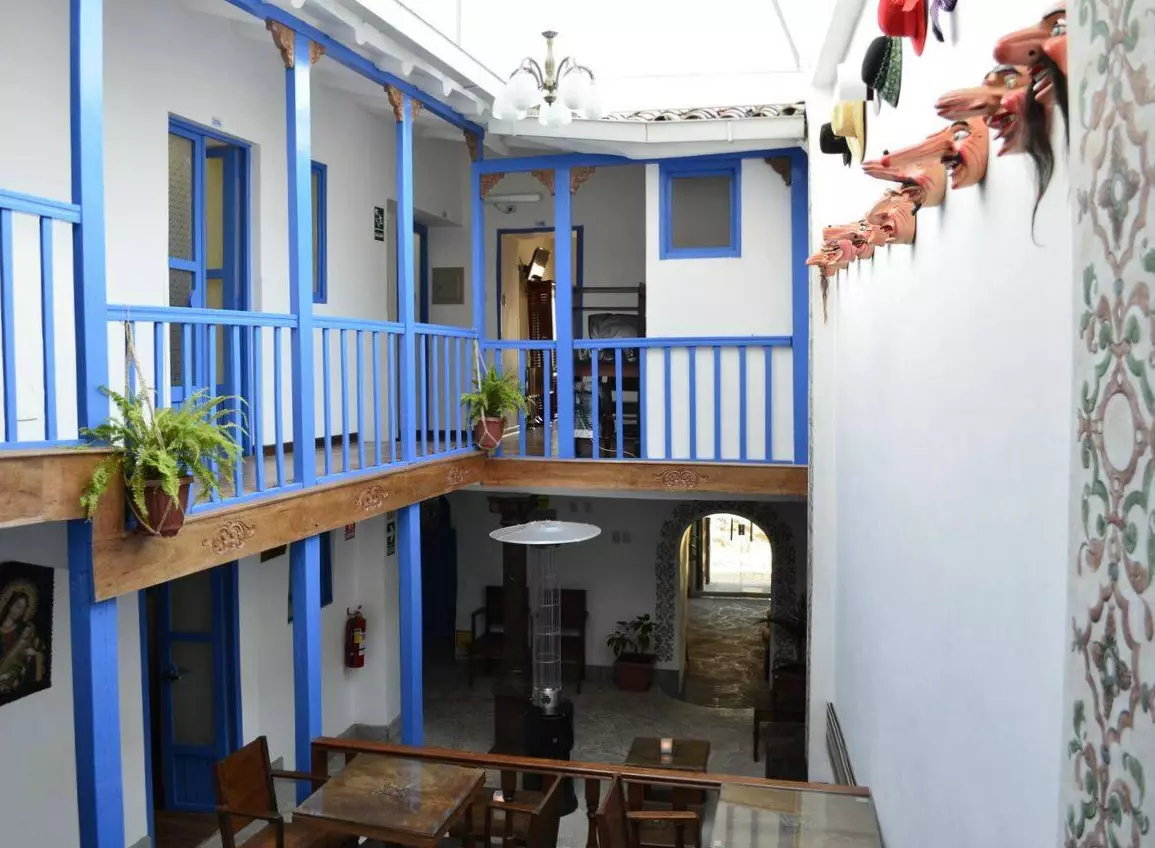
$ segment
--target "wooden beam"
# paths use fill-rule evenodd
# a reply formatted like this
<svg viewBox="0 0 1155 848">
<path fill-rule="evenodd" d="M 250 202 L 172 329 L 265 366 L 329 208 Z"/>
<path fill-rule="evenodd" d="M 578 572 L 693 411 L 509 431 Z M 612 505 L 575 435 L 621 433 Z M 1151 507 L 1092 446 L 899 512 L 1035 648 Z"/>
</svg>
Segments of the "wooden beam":
<svg viewBox="0 0 1155 848">
<path fill-rule="evenodd" d="M 807 494 L 807 468 L 803 466 L 750 464 L 654 462 L 627 460 L 553 460 L 510 458 L 489 458 L 486 465 L 482 484 L 529 491 L 540 489 L 571 489 L 740 495 L 752 494 L 803 497 Z"/>
<path fill-rule="evenodd" d="M 64 520 L 83 517 L 79 498 L 95 467 L 107 455 L 106 451 L 59 448 L 50 450 L 0 452 L 0 527 L 10 527 L 33 523 Z"/>
<path fill-rule="evenodd" d="M 323 532 L 444 494 L 481 481 L 486 459 L 482 453 L 447 458 L 366 475 L 302 491 L 296 491 L 232 509 L 226 508 L 190 516 L 179 536 L 169 539 L 120 533 L 95 540 L 95 566 L 96 596 L 99 601 L 151 586 Z"/>
</svg>

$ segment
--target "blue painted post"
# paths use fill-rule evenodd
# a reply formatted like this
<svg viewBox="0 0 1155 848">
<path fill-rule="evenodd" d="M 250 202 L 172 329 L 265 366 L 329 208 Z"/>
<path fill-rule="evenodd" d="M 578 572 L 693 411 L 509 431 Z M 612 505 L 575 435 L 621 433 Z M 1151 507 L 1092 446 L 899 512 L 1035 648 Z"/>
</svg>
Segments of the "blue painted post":
<svg viewBox="0 0 1155 848">
<path fill-rule="evenodd" d="M 379 377 L 380 348 L 379 341 L 381 333 L 373 332 L 371 338 L 372 364 L 371 372 L 373 407 L 373 422 L 375 446 L 374 457 L 374 464 L 378 466 L 383 465 L 380 420 Z"/>
<path fill-rule="evenodd" d="M 555 200 L 554 229 L 555 237 L 555 334 L 557 362 L 558 438 L 560 458 L 574 458 L 574 382 L 573 359 L 572 262 L 570 170 L 568 166 L 557 167 L 554 172 Z M 595 350 L 591 355 L 591 362 L 596 355 Z"/>
<path fill-rule="evenodd" d="M 396 122 L 397 201 L 398 253 L 398 286 L 399 322 L 404 326 L 399 353 L 401 456 L 403 462 L 413 462 L 417 455 L 416 387 L 414 383 L 416 348 L 414 302 L 413 207 L 413 135 L 412 131 L 413 109 L 409 94 L 400 94 L 399 105 L 394 107 Z M 424 380 L 420 388 L 424 400 Z"/>
<path fill-rule="evenodd" d="M 485 277 L 484 258 L 484 203 L 481 194 L 481 178 L 480 163 L 484 157 L 481 141 L 478 138 L 478 160 L 471 165 L 471 215 L 471 269 L 472 325 L 479 341 L 486 339 Z M 472 372 L 474 358 L 470 350 L 469 369 Z"/>
<path fill-rule="evenodd" d="M 350 469 L 350 449 L 349 445 L 351 430 L 349 424 L 348 381 L 348 341 L 346 329 L 340 329 L 339 334 L 340 356 L 340 394 L 342 425 L 342 446 L 341 450 L 342 462 L 341 473 L 348 473 Z"/>
<path fill-rule="evenodd" d="M 696 405 L 697 401 L 696 394 L 696 360 L 697 356 L 695 347 L 691 346 L 687 348 L 688 356 L 689 406 L 689 429 L 690 451 L 689 455 L 691 460 L 697 460 L 697 412 Z"/>
<path fill-rule="evenodd" d="M 41 305 L 43 346 L 43 356 L 45 433 L 44 438 L 49 441 L 56 441 L 58 434 L 56 399 L 55 330 L 54 313 L 55 309 L 53 254 L 53 219 L 47 216 L 40 218 L 41 290 Z"/>
<path fill-rule="evenodd" d="M 791 233 L 793 282 L 792 291 L 792 335 L 794 464 L 804 465 L 808 464 L 809 412 L 808 358 L 809 354 L 809 279 L 808 268 L 805 264 L 809 241 L 809 212 L 807 154 L 800 149 L 790 151 L 791 175 Z"/>
<path fill-rule="evenodd" d="M 600 418 L 599 403 L 600 387 L 599 360 L 601 351 L 593 348 L 590 352 L 591 379 L 591 457 L 599 460 L 601 456 L 600 445 Z"/>
<path fill-rule="evenodd" d="M 3 373 L 4 381 L 3 412 L 5 440 L 11 443 L 19 442 L 17 400 L 15 324 L 14 294 L 16 286 L 14 276 L 13 253 L 13 230 L 12 211 L 0 208 L 0 336 L 2 340 Z"/>
<path fill-rule="evenodd" d="M 666 459 L 674 459 L 672 435 L 672 379 L 671 348 L 667 343 L 663 348 L 664 390 L 664 423 L 665 453 Z"/>
<path fill-rule="evenodd" d="M 648 460 L 648 409 L 647 364 L 649 349 L 644 347 L 637 348 L 639 373 L 639 410 L 640 458 Z"/>
<path fill-rule="evenodd" d="M 75 756 L 80 848 L 122 848 L 125 844 L 120 739 L 117 612 L 115 600 L 95 601 L 93 571 L 92 524 L 74 519 L 68 525 L 69 592 Z M 98 389 L 108 381 L 103 184 L 103 12 L 101 0 L 70 0 L 71 187 L 73 203 L 81 208 L 81 221 L 73 227 L 74 318 L 76 335 L 78 424 L 92 427 L 108 416 L 108 402 Z"/>
<path fill-rule="evenodd" d="M 763 348 L 764 366 L 764 436 L 765 444 L 764 453 L 766 462 L 773 462 L 773 443 L 772 372 L 772 361 L 773 347 L 768 346 Z"/>
<path fill-rule="evenodd" d="M 365 433 L 366 435 L 364 408 L 364 371 L 363 352 L 364 346 L 363 331 L 357 330 L 354 335 L 356 346 L 355 369 L 357 382 L 356 401 L 358 433 L 358 469 L 365 469 Z"/>
<path fill-rule="evenodd" d="M 543 456 L 549 458 L 552 454 L 552 431 L 551 386 L 547 376 L 543 381 L 544 408 L 543 435 L 544 440 L 543 447 Z M 553 351 L 546 347 L 543 351 L 543 375 L 552 375 L 552 359 Z"/>
<path fill-rule="evenodd" d="M 614 353 L 615 362 L 614 366 L 615 376 L 616 424 L 615 428 L 616 438 L 616 459 L 624 459 L 623 406 L 622 350 L 622 348 L 615 348 Z"/>
<path fill-rule="evenodd" d="M 310 42 L 304 35 L 293 33 L 293 60 L 285 72 L 289 203 L 289 268 L 290 308 L 298 323 L 291 337 L 294 389 L 292 393 L 293 457 L 294 483 L 308 487 L 316 484 L 314 385 L 314 352 L 310 68 Z M 295 732 L 295 762 L 298 769 L 307 770 L 311 761 L 311 741 L 321 734 L 320 538 L 313 536 L 290 545 L 290 576 L 293 595 L 293 629 Z M 303 800 L 313 791 L 308 783 L 298 783 L 298 800 Z"/>
<path fill-rule="evenodd" d="M 398 510 L 398 547 L 399 563 L 401 692 L 401 708 L 402 744 L 420 746 L 423 742 L 422 628 L 420 505 L 413 504 Z"/>
<path fill-rule="evenodd" d="M 324 471 L 326 475 L 332 474 L 332 435 L 331 412 L 331 376 L 330 369 L 331 349 L 330 329 L 327 327 L 322 329 L 322 346 L 323 414 L 324 466 Z"/>
<path fill-rule="evenodd" d="M 747 461 L 747 349 L 744 344 L 738 347 L 739 359 L 739 457 L 742 462 Z"/>
<path fill-rule="evenodd" d="M 518 441 L 519 449 L 519 455 L 523 457 L 527 455 L 527 424 L 528 426 L 527 413 L 524 411 L 519 411 L 518 424 L 519 422 L 519 437 Z M 517 367 L 517 371 L 520 381 L 526 372 L 526 353 L 524 349 L 518 349 L 517 354 L 518 363 Z"/>
<path fill-rule="evenodd" d="M 713 355 L 713 383 L 714 405 L 714 460 L 719 461 L 723 460 L 722 445 L 722 429 L 721 420 L 722 398 L 721 369 L 721 348 L 716 345 L 712 347 Z"/>
</svg>

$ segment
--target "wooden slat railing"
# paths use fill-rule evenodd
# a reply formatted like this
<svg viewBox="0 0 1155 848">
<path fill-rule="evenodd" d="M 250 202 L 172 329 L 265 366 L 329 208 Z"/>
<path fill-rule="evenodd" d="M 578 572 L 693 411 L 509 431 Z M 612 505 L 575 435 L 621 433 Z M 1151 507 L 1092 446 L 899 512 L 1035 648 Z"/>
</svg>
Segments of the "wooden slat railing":
<svg viewBox="0 0 1155 848">
<path fill-rule="evenodd" d="M 595 816 L 600 800 L 600 781 L 608 781 L 618 776 L 627 781 L 665 787 L 716 790 L 727 784 L 735 784 L 781 790 L 819 792 L 870 798 L 869 788 L 789 781 L 715 773 L 697 773 L 614 764 L 597 763 L 463 751 L 454 749 L 408 746 L 364 740 L 320 737 L 312 742 L 312 774 L 328 774 L 328 757 L 334 753 L 349 754 L 372 753 L 477 768 L 547 774 L 585 780 L 586 811 L 589 824 L 586 848 L 598 848 Z"/>
</svg>

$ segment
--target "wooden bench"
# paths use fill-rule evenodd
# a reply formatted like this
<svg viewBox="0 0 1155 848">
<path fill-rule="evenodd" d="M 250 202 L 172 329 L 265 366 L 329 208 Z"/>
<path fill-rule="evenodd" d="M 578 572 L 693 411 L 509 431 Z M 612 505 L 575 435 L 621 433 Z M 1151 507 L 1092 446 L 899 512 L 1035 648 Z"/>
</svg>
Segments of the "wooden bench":
<svg viewBox="0 0 1155 848">
<path fill-rule="evenodd" d="M 215 787 L 222 848 L 236 848 L 235 834 L 257 820 L 266 825 L 243 842 L 244 848 L 339 848 L 356 845 L 357 839 L 325 832 L 306 822 L 286 822 L 278 811 L 273 782 L 274 778 L 309 782 L 315 790 L 326 781 L 327 777 L 292 771 L 272 770 L 270 762 L 266 737 L 259 736 L 215 766 Z"/>
</svg>

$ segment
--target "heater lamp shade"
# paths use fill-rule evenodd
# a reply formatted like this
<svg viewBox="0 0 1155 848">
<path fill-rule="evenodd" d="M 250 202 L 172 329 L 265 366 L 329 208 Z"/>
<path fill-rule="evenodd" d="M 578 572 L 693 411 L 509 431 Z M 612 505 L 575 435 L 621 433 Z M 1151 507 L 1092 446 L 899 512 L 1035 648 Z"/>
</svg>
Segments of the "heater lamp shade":
<svg viewBox="0 0 1155 848">
<path fill-rule="evenodd" d="M 560 521 L 535 521 L 519 525 L 501 528 L 490 533 L 491 538 L 502 543 L 532 546 L 553 546 L 581 542 L 597 537 L 601 532 L 601 528 L 590 524 Z"/>
</svg>

